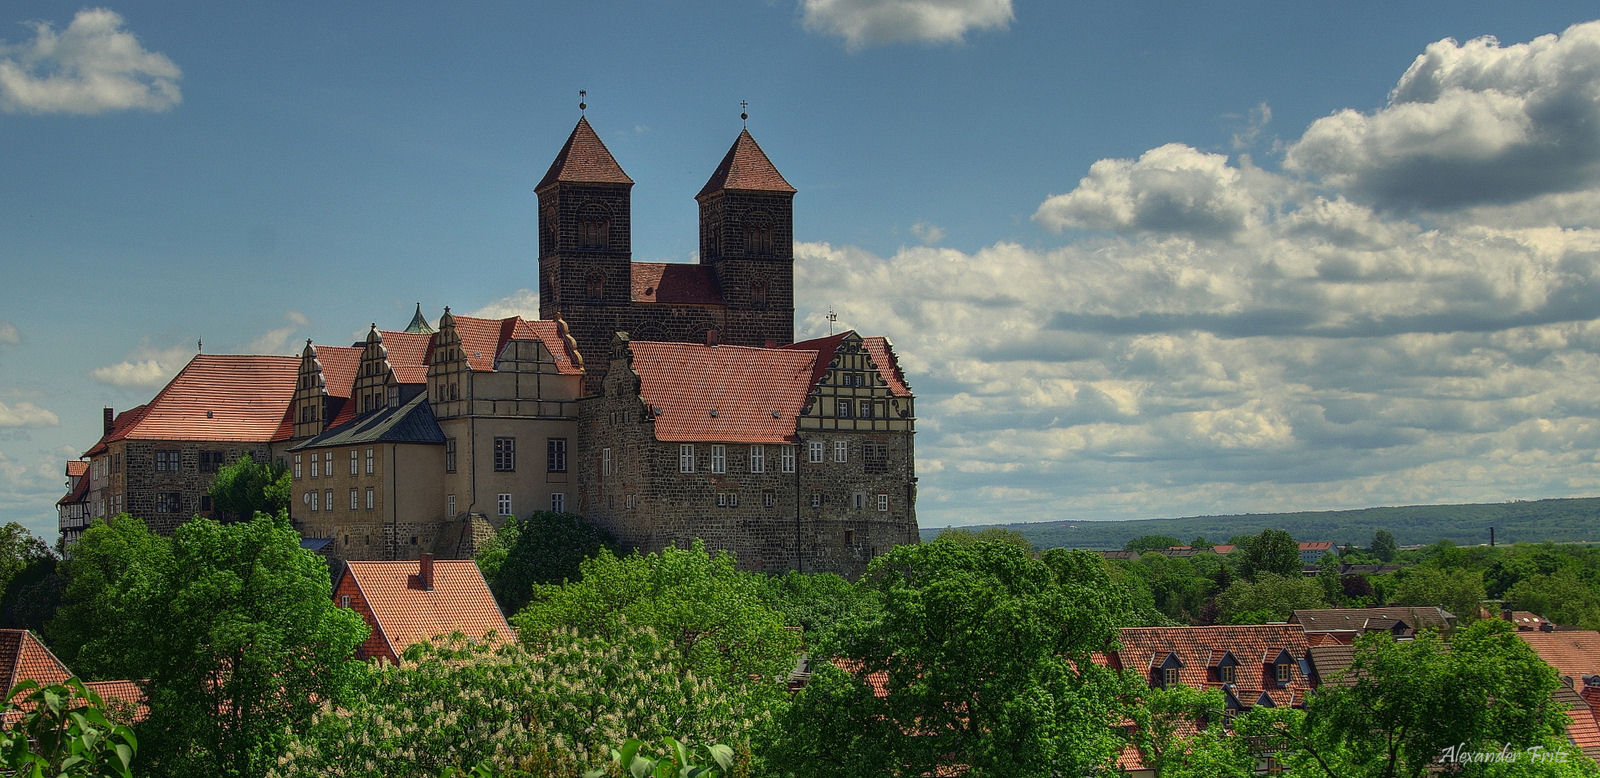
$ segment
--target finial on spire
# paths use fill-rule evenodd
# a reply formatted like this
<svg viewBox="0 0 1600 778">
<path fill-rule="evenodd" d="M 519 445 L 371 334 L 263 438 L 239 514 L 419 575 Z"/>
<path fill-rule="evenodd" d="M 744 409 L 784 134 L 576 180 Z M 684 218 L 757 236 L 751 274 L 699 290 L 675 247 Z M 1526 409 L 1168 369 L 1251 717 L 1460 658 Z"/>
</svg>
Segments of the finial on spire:
<svg viewBox="0 0 1600 778">
<path fill-rule="evenodd" d="M 579 89 L 580 102 L 579 104 L 581 116 L 585 110 L 586 111 L 586 89 Z"/>
<path fill-rule="evenodd" d="M 741 107 L 741 121 L 745 123 L 746 129 L 747 127 L 748 114 L 747 111 L 748 103 L 745 99 L 740 101 Z"/>
<path fill-rule="evenodd" d="M 826 317 L 830 324 L 830 328 L 829 332 L 830 336 L 833 334 L 834 324 L 837 320 L 837 316 L 831 306 Z"/>
<path fill-rule="evenodd" d="M 203 353 L 203 339 L 197 337 L 197 352 Z"/>
</svg>

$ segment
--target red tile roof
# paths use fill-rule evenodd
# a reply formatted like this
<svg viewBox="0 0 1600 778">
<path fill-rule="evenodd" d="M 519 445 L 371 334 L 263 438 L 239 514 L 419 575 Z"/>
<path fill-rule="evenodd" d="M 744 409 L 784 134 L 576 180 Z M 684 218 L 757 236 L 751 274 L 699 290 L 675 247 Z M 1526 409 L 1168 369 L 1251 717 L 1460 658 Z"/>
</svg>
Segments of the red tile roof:
<svg viewBox="0 0 1600 778">
<path fill-rule="evenodd" d="M 79 476 L 71 489 L 55 504 L 59 505 L 86 502 L 90 484 L 90 478 Z"/>
<path fill-rule="evenodd" d="M 850 334 L 848 330 L 840 333 L 784 345 L 779 347 L 787 350 L 810 351 L 817 352 L 810 383 L 814 386 L 822 379 L 832 361 L 840 343 Z"/>
<path fill-rule="evenodd" d="M 536 191 L 561 182 L 633 184 L 632 180 L 626 175 L 585 118 L 580 118 L 578 123 L 546 173 L 536 187 Z"/>
<path fill-rule="evenodd" d="M 1509 616 L 1509 621 L 1520 631 L 1537 631 L 1542 625 L 1550 622 L 1537 614 L 1527 611 L 1512 611 Z"/>
<path fill-rule="evenodd" d="M 88 470 L 89 462 L 82 460 L 67 460 L 65 473 L 67 477 L 80 477 L 86 474 Z"/>
<path fill-rule="evenodd" d="M 118 415 L 111 434 L 104 437 L 89 453 L 99 453 L 107 443 L 125 439 L 263 442 L 276 439 L 287 421 L 298 374 L 299 357 L 198 354 L 146 405 Z"/>
<path fill-rule="evenodd" d="M 679 263 L 633 263 L 631 267 L 631 296 L 634 303 L 650 303 L 704 305 L 723 305 L 724 301 L 720 293 L 712 270 L 709 266 Z"/>
<path fill-rule="evenodd" d="M 148 717 L 149 708 L 143 691 L 136 682 L 125 680 L 86 681 L 85 686 L 100 696 L 114 714 L 117 708 L 127 708 L 126 712 L 132 715 L 121 721 L 116 715 L 111 717 L 120 723 L 133 724 L 143 721 Z"/>
<path fill-rule="evenodd" d="M 362 353 L 362 347 L 316 346 L 316 358 L 321 365 L 325 384 L 324 389 L 329 396 L 347 398 L 352 395 L 354 381 L 359 370 Z"/>
<path fill-rule="evenodd" d="M 1312 542 L 1298 542 L 1300 552 L 1315 551 L 1330 551 L 1332 548 L 1332 541 L 1314 541 Z"/>
<path fill-rule="evenodd" d="M 643 401 L 656 413 L 654 429 L 657 440 L 671 442 L 794 443 L 797 420 L 813 383 L 812 372 L 819 355 L 815 351 L 674 343 L 632 342 L 633 368 L 640 376 Z"/>
<path fill-rule="evenodd" d="M 1413 631 L 1428 629 L 1448 629 L 1451 624 L 1444 611 L 1436 607 L 1414 606 L 1395 606 L 1361 609 L 1302 609 L 1294 611 L 1288 621 L 1301 625 L 1307 632 L 1339 632 L 1355 630 L 1363 633 L 1370 629 L 1390 629 L 1398 621 L 1403 622 Z"/>
<path fill-rule="evenodd" d="M 746 129 L 741 132 L 715 171 L 700 192 L 696 195 L 697 199 L 721 190 L 767 191 L 795 194 L 796 189 L 785 180 Z"/>
<path fill-rule="evenodd" d="M 31 631 L 20 629 L 0 629 L 0 693 L 8 692 L 17 683 L 24 680 L 33 680 L 43 685 L 60 683 L 73 675 L 65 666 Z"/>
<path fill-rule="evenodd" d="M 1120 629 L 1121 650 L 1105 653 L 1103 662 L 1114 668 L 1131 670 L 1148 678 L 1169 656 L 1179 661 L 1179 681 L 1194 689 L 1215 689 L 1223 686 L 1215 670 L 1216 661 L 1227 651 L 1239 662 L 1232 693 L 1244 707 L 1254 706 L 1263 693 L 1277 706 L 1300 705 L 1311 688 L 1310 680 L 1299 666 L 1295 666 L 1291 681 L 1281 688 L 1275 680 L 1272 660 L 1284 651 L 1297 662 L 1308 657 L 1308 640 L 1299 625 L 1267 624 L 1176 627 L 1137 627 Z"/>
<path fill-rule="evenodd" d="M 411 385 L 426 383 L 428 362 L 428 355 L 431 350 L 433 335 L 417 333 L 382 331 L 383 345 L 387 354 L 387 359 L 396 379 L 400 384 Z"/>
<path fill-rule="evenodd" d="M 352 579 L 369 611 L 375 637 L 379 637 L 392 655 L 397 656 L 412 644 L 458 632 L 474 640 L 481 640 L 491 631 L 496 633 L 495 643 L 513 639 L 513 634 L 488 588 L 475 562 L 471 560 L 433 560 L 434 583 L 432 590 L 411 587 L 408 582 L 419 572 L 419 561 L 349 561 L 340 577 Z"/>
<path fill-rule="evenodd" d="M 131 428 L 141 419 L 150 406 L 146 404 L 135 407 L 116 415 L 111 431 L 103 435 L 101 439 L 90 449 L 83 456 L 92 456 L 102 453 L 107 450 L 107 444 L 123 439 Z"/>
<path fill-rule="evenodd" d="M 531 322 L 516 316 L 500 319 L 484 319 L 462 316 L 453 316 L 455 328 L 461 340 L 461 348 L 470 368 L 475 371 L 493 371 L 499 355 L 510 340 L 537 340 L 543 343 L 555 359 L 559 374 L 582 375 L 581 362 L 576 351 L 559 333 L 558 325 L 552 321 L 535 320 Z"/>
<path fill-rule="evenodd" d="M 1600 676 L 1600 632 L 1589 630 L 1574 630 L 1554 632 L 1521 632 L 1515 633 L 1530 645 L 1538 656 L 1562 675 L 1571 678 L 1575 688 L 1581 692 L 1585 690 L 1584 677 Z"/>
</svg>

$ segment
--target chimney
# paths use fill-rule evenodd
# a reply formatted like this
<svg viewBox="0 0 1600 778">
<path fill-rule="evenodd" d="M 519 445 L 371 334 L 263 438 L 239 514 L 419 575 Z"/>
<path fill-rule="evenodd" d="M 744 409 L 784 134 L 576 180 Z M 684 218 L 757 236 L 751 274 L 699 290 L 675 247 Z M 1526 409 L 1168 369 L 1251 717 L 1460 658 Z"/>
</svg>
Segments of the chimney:
<svg viewBox="0 0 1600 778">
<path fill-rule="evenodd" d="M 114 422 L 114 411 L 112 407 L 103 407 L 103 435 L 107 435 L 111 433 Z"/>
<path fill-rule="evenodd" d="M 1491 526 L 1489 529 L 1489 543 L 1490 547 L 1495 547 L 1496 544 L 1495 539 L 1495 528 Z"/>
<path fill-rule="evenodd" d="M 425 591 L 434 591 L 434 556 L 430 553 L 422 553 L 419 557 L 418 573 L 408 576 L 407 588 Z"/>
<path fill-rule="evenodd" d="M 705 345 L 710 346 L 718 346 L 718 332 L 714 329 L 708 329 L 706 332 L 705 341 Z"/>
</svg>

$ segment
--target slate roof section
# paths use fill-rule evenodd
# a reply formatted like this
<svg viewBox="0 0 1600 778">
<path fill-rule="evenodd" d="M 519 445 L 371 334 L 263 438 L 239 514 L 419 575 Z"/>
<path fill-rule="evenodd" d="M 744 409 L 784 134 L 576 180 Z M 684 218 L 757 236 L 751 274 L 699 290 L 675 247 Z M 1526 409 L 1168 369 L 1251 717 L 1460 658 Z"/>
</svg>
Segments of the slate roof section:
<svg viewBox="0 0 1600 778">
<path fill-rule="evenodd" d="M 197 354 L 128 425 L 120 422 L 133 411 L 118 416 L 112 435 L 104 437 L 94 451 L 100 450 L 100 445 L 122 439 L 265 442 L 273 439 L 288 416 L 298 375 L 299 357 L 276 356 Z"/>
<path fill-rule="evenodd" d="M 1581 693 L 1589 684 L 1585 684 L 1584 677 L 1600 676 L 1600 633 L 1592 630 L 1574 630 L 1553 632 L 1521 631 L 1515 633 L 1527 643 L 1543 661 L 1556 669 L 1560 675 L 1571 678 L 1576 689 Z"/>
<path fill-rule="evenodd" d="M 536 192 L 560 182 L 579 183 L 605 183 L 630 185 L 634 183 L 625 173 L 587 121 L 586 117 L 582 116 L 545 175 L 535 187 Z"/>
<path fill-rule="evenodd" d="M 696 196 L 697 200 L 718 191 L 729 190 L 776 192 L 794 194 L 797 190 L 784 179 L 748 131 L 744 128 L 708 181 Z"/>
<path fill-rule="evenodd" d="M 1133 670 L 1154 681 L 1152 669 L 1170 658 L 1176 660 L 1179 682 L 1194 689 L 1221 689 L 1223 684 L 1210 660 L 1226 650 L 1239 661 L 1232 690 L 1237 699 L 1246 704 L 1256 703 L 1263 695 L 1276 707 L 1301 705 L 1312 684 L 1299 662 L 1309 656 L 1306 634 L 1298 625 L 1286 624 L 1171 627 L 1130 627 L 1119 630 L 1120 650 L 1103 653 L 1097 661 L 1113 668 Z M 1275 667 L 1269 662 L 1285 653 L 1296 662 L 1291 680 L 1281 687 L 1275 679 Z"/>
<path fill-rule="evenodd" d="M 643 401 L 655 413 L 654 430 L 656 439 L 665 442 L 794 443 L 797 420 L 812 385 L 813 368 L 819 358 L 816 351 L 654 342 L 632 342 L 633 368 L 640 376 Z"/>
<path fill-rule="evenodd" d="M 1311 609 L 1295 610 L 1289 621 L 1302 626 L 1307 632 L 1382 629 L 1390 629 L 1396 620 L 1405 622 L 1413 632 L 1428 629 L 1446 630 L 1453 627 L 1456 618 L 1438 607 L 1411 606 L 1396 606 L 1364 609 Z"/>
<path fill-rule="evenodd" d="M 674 263 L 631 263 L 631 298 L 633 302 L 686 305 L 725 305 L 720 292 L 711 267 L 696 264 Z"/>
<path fill-rule="evenodd" d="M 375 443 L 391 443 L 444 444 L 445 438 L 428 403 L 426 394 L 419 394 L 400 407 L 378 409 L 358 417 L 340 426 L 332 428 L 303 442 L 290 447 L 289 451 Z"/>
<path fill-rule="evenodd" d="M 375 633 L 396 657 L 413 644 L 458 632 L 474 640 L 482 640 L 489 631 L 495 632 L 494 644 L 512 639 L 513 633 L 490 592 L 475 561 L 436 559 L 432 562 L 434 581 L 432 590 L 411 587 L 408 581 L 418 573 L 419 561 L 349 561 L 340 576 L 352 578 L 369 610 Z"/>
</svg>

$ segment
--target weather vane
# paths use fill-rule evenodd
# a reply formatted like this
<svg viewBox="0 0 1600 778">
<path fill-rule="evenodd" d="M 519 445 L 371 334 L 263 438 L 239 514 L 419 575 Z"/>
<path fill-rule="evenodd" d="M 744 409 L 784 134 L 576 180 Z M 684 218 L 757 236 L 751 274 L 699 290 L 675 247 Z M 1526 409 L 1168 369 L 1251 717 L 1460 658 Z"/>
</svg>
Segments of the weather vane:
<svg viewBox="0 0 1600 778">
<path fill-rule="evenodd" d="M 580 88 L 579 92 L 580 99 L 580 115 L 586 110 L 586 90 Z"/>
<path fill-rule="evenodd" d="M 837 316 L 831 306 L 826 317 L 830 324 L 830 330 L 829 332 L 830 336 L 833 334 L 834 324 L 837 320 Z"/>
<path fill-rule="evenodd" d="M 741 120 L 746 123 L 745 126 L 747 127 L 748 114 L 747 111 L 748 104 L 746 100 L 741 100 Z"/>
</svg>

